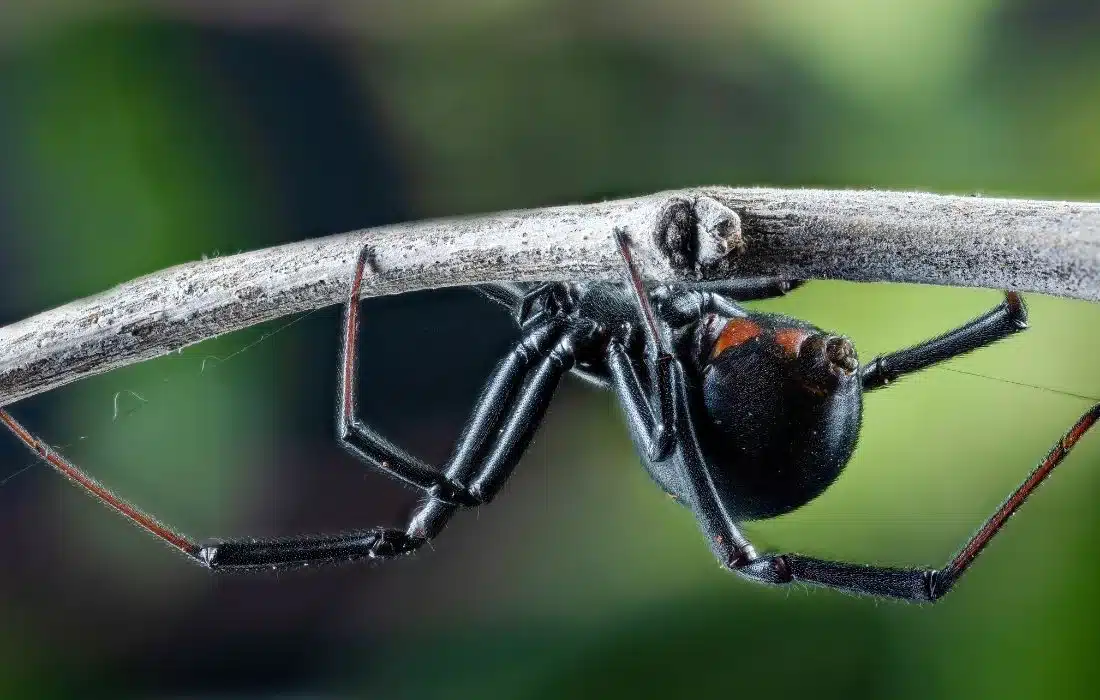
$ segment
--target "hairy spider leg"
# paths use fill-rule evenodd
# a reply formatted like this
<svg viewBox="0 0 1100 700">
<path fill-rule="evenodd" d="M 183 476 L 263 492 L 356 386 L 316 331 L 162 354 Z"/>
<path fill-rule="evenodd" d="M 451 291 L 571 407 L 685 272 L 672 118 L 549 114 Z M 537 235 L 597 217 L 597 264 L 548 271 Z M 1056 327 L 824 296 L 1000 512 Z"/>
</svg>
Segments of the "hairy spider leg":
<svg viewBox="0 0 1100 700">
<path fill-rule="evenodd" d="M 328 535 L 298 536 L 260 540 L 244 539 L 215 542 L 201 548 L 200 558 L 213 569 L 284 568 L 365 558 L 384 558 L 410 553 L 440 533 L 457 509 L 489 503 L 513 471 L 539 425 L 561 378 L 574 365 L 576 349 L 587 341 L 593 329 L 587 324 L 572 325 L 555 317 L 530 328 L 490 377 L 446 467 L 438 471 L 414 459 L 358 420 L 356 381 L 358 356 L 359 322 L 358 306 L 362 280 L 372 253 L 365 247 L 357 264 L 345 318 L 340 382 L 339 437 L 347 449 L 365 463 L 426 492 L 426 499 L 415 509 L 405 530 L 381 527 Z"/>
<path fill-rule="evenodd" d="M 30 432 L 5 410 L 0 409 L 0 421 L 25 445 L 40 458 L 80 488 L 140 528 L 182 553 L 194 559 L 198 558 L 199 546 L 181 533 L 165 525 L 151 515 L 119 496 L 96 480 L 42 440 Z"/>
<path fill-rule="evenodd" d="M 636 267 L 624 228 L 614 228 L 613 236 L 625 264 L 634 300 L 643 320 L 643 335 L 648 352 L 644 352 L 656 398 L 656 412 L 652 411 L 631 364 L 630 370 L 634 382 L 618 393 L 634 403 L 629 406 L 624 404 L 630 418 L 645 423 L 637 425 L 644 430 L 636 435 L 644 440 L 644 455 L 652 462 L 663 461 L 674 451 L 676 438 L 675 414 L 672 377 L 673 365 L 680 364 L 671 349 L 666 330 L 658 326 L 658 322 L 639 272 Z M 608 348 L 608 359 L 611 360 L 612 347 L 626 353 L 619 340 L 613 340 Z M 609 368 L 612 372 L 613 382 L 615 369 L 609 364 Z M 644 407 L 638 402 L 645 400 Z"/>
<path fill-rule="evenodd" d="M 656 304 L 657 315 L 672 327 L 680 327 L 699 320 L 704 314 L 711 313 L 727 317 L 743 317 L 747 313 L 737 302 L 781 297 L 804 284 L 801 280 L 762 279 L 720 281 L 696 284 L 689 287 L 681 285 L 666 285 L 654 291 L 652 297 Z"/>
<path fill-rule="evenodd" d="M 887 385 L 903 375 L 921 370 L 929 366 L 999 341 L 1027 328 L 1027 308 L 1020 293 L 1006 290 L 1003 302 L 988 312 L 950 331 L 906 349 L 875 358 L 861 370 L 861 381 L 865 391 L 877 389 Z"/>
<path fill-rule="evenodd" d="M 805 284 L 805 280 L 775 278 L 737 278 L 726 280 L 717 280 L 693 283 L 686 291 L 701 291 L 715 293 L 737 301 L 750 301 L 781 297 Z"/>
<path fill-rule="evenodd" d="M 620 340 L 614 340 L 608 346 L 607 359 L 612 381 L 623 406 L 632 435 L 647 448 L 642 454 L 652 461 L 675 460 L 684 498 L 700 520 L 701 526 L 716 555 L 729 566 L 755 558 L 755 552 L 720 496 L 720 490 L 699 442 L 692 416 L 692 404 L 682 362 L 668 350 L 667 338 L 658 326 L 623 231 L 617 228 L 614 234 L 629 272 L 636 300 L 647 322 L 646 342 L 655 352 L 646 353 L 650 377 L 655 378 L 658 407 L 654 411 Z M 665 435 L 669 435 L 667 448 L 662 450 L 658 440 Z M 718 302 L 729 302 L 713 293 L 709 298 Z"/>
<path fill-rule="evenodd" d="M 657 318 L 649 301 L 647 292 L 643 281 L 634 261 L 625 229 L 615 228 L 613 232 L 613 236 L 625 264 L 633 296 L 643 318 L 647 340 L 655 351 L 658 357 L 672 354 L 667 336 L 658 326 Z"/>
</svg>

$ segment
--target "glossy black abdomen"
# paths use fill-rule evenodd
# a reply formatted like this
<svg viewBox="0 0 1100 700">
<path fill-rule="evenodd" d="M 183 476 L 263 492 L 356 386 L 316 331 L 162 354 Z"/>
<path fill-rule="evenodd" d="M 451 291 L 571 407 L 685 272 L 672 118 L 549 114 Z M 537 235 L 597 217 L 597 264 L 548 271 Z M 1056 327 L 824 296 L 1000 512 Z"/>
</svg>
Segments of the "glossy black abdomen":
<svg viewBox="0 0 1100 700">
<path fill-rule="evenodd" d="M 860 429 L 862 402 L 854 351 L 848 341 L 827 334 L 807 324 L 781 316 L 754 314 L 745 319 L 721 319 L 709 338 L 703 337 L 695 391 L 695 425 L 712 473 L 723 494 L 723 500 L 739 520 L 768 518 L 792 511 L 821 494 L 838 477 L 854 451 Z"/>
</svg>

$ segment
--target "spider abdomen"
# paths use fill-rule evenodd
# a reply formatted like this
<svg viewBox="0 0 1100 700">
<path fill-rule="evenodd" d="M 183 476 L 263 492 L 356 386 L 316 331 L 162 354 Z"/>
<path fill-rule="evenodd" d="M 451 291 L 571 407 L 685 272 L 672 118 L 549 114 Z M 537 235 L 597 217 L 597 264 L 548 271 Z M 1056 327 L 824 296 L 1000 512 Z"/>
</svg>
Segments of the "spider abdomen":
<svg viewBox="0 0 1100 700">
<path fill-rule="evenodd" d="M 834 337 L 802 322 L 780 316 L 755 314 L 745 318 L 710 320 L 710 332 L 701 338 L 696 410 L 700 441 L 721 485 L 727 506 L 740 520 L 763 519 L 789 512 L 811 501 L 835 481 L 850 458 L 858 438 L 862 405 L 854 350 L 846 339 Z"/>
</svg>

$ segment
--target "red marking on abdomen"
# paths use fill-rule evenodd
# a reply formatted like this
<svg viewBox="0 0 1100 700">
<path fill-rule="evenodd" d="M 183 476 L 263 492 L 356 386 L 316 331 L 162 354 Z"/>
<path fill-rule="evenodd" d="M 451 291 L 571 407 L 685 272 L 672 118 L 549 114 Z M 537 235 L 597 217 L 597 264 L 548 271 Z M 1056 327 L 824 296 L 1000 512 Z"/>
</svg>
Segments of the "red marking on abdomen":
<svg viewBox="0 0 1100 700">
<path fill-rule="evenodd" d="M 712 358 L 716 357 L 729 348 L 741 345 L 759 336 L 762 331 L 759 325 L 746 318 L 735 318 L 728 321 L 723 328 L 714 343 L 711 354 Z"/>
<path fill-rule="evenodd" d="M 780 328 L 775 331 L 775 336 L 776 344 L 780 346 L 789 357 L 797 357 L 804 342 L 812 333 L 803 328 Z"/>
</svg>

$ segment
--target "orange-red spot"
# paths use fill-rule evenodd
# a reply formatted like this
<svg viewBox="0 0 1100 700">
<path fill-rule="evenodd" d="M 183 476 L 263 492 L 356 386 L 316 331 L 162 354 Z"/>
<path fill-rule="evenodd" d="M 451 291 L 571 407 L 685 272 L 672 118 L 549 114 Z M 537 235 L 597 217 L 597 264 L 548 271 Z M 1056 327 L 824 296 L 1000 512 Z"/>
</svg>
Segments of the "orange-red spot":
<svg viewBox="0 0 1100 700">
<path fill-rule="evenodd" d="M 785 353 L 791 357 L 797 357 L 803 342 L 812 334 L 808 331 L 800 328 L 780 328 L 775 331 L 775 339 L 777 344 L 783 349 Z"/>
<path fill-rule="evenodd" d="M 729 348 L 743 344 L 759 336 L 762 332 L 760 326 L 747 318 L 736 318 L 730 320 L 726 323 L 715 342 L 712 351 L 712 357 L 716 357 Z"/>
</svg>

